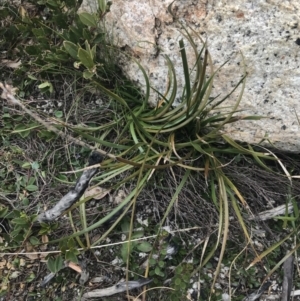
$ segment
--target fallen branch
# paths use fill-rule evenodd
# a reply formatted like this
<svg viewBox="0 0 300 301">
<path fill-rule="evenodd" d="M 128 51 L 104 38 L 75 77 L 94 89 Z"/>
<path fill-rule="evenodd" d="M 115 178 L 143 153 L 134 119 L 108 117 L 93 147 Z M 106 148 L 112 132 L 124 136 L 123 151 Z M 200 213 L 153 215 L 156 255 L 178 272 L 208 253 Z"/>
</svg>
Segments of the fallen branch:
<svg viewBox="0 0 300 301">
<path fill-rule="evenodd" d="M 285 205 L 285 204 L 275 208 L 261 212 L 259 214 L 252 217 L 249 217 L 249 220 L 260 220 L 262 221 L 277 217 L 277 216 L 282 215 L 287 213 L 289 214 L 293 212 L 294 211 L 294 207 L 293 204 L 291 204 Z"/>
<path fill-rule="evenodd" d="M 293 256 L 289 256 L 284 263 L 283 267 L 284 275 L 282 289 L 282 296 L 281 301 L 289 301 L 290 299 L 292 288 L 293 278 L 294 262 L 294 258 Z"/>
<path fill-rule="evenodd" d="M 87 299 L 92 298 L 96 298 L 110 296 L 119 293 L 127 291 L 144 286 L 152 282 L 153 279 L 151 279 L 147 278 L 143 279 L 142 278 L 135 281 L 128 281 L 120 282 L 113 286 L 107 288 L 94 290 L 90 292 L 85 293 L 82 298 L 81 301 L 85 301 Z"/>
<path fill-rule="evenodd" d="M 259 289 L 242 300 L 245 301 L 253 301 L 258 300 L 265 291 L 270 287 L 272 283 L 268 281 L 269 282 L 264 283 Z"/>
<path fill-rule="evenodd" d="M 89 161 L 89 167 L 84 171 L 77 181 L 74 187 L 51 209 L 50 209 L 45 212 L 38 215 L 37 220 L 39 222 L 49 222 L 53 221 L 61 215 L 68 209 L 77 201 L 81 198 L 88 186 L 91 179 L 98 171 L 98 164 L 102 161 L 102 157 L 99 153 L 95 152 L 90 155 Z M 96 165 L 96 167 L 92 166 Z"/>
</svg>

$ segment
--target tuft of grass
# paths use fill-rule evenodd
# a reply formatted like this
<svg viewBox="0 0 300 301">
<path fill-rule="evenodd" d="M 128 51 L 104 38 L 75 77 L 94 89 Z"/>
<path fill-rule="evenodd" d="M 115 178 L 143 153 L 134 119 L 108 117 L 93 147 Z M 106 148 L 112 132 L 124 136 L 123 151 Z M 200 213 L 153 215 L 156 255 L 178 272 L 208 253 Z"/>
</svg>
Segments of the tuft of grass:
<svg viewBox="0 0 300 301">
<path fill-rule="evenodd" d="M 119 54 L 105 28 L 105 14 L 109 12 L 110 3 L 98 0 L 98 13 L 77 13 L 79 1 L 45 0 L 41 6 L 30 0 L 33 6 L 17 8 L 7 3 L 0 8 L 0 15 L 4 25 L 0 30 L 3 40 L 1 48 L 8 60 L 21 60 L 21 65 L 11 71 L 8 66 L 2 74 L 1 81 L 11 80 L 13 86 L 18 88 L 19 106 L 15 109 L 4 103 L 2 118 L 4 125 L 0 130 L 3 147 L 1 151 L 4 158 L 0 172 L 2 182 L 0 196 L 7 201 L 0 208 L 0 216 L 8 225 L 9 231 L 2 236 L 1 251 L 17 252 L 25 246 L 31 250 L 50 245 L 62 254 L 47 258 L 50 272 L 59 273 L 64 259 L 78 262 L 78 255 L 102 248 L 106 240 L 116 238 L 114 253 L 121 257 L 126 268 L 126 278 L 139 275 L 153 277 L 155 286 L 160 286 L 166 281 L 171 284 L 164 295 L 154 286 L 148 296 L 160 296 L 160 300 L 185 300 L 191 279 L 207 277 L 204 272 L 214 268 L 213 279 L 207 279 L 203 289 L 211 300 L 219 297 L 215 285 L 224 262 L 234 263 L 247 249 L 252 255 L 249 268 L 273 253 L 298 230 L 298 206 L 291 191 L 287 202 L 293 204 L 295 215 L 277 218 L 287 227 L 290 222 L 295 231 L 259 252 L 253 243 L 251 227 L 244 214 L 251 214 L 247 200 L 227 169 L 239 160 L 273 174 L 282 170 L 289 180 L 296 179 L 274 153 L 261 147 L 235 142 L 222 131 L 225 125 L 242 120 L 258 120 L 261 116 L 239 116 L 239 107 L 246 84 L 246 69 L 244 64 L 235 86 L 229 94 L 211 98 L 215 75 L 221 68 L 215 70 L 206 44 L 197 33 L 182 25 L 182 38 L 179 42 L 185 86 L 179 105 L 174 104 L 178 96 L 176 71 L 171 60 L 166 54 L 165 59 L 168 70 L 168 86 L 166 92 L 157 91 L 151 86 L 146 71 L 138 61 L 129 57 L 143 73 L 146 90 L 145 95 L 125 77 L 119 76 L 115 57 Z M 124 192 L 122 200 L 108 207 L 108 193 L 99 198 L 103 201 L 95 210 L 88 204 L 96 198 L 90 195 L 84 197 L 68 210 L 68 219 L 51 224 L 43 224 L 37 229 L 33 226 L 36 215 L 60 198 L 76 180 L 91 149 L 106 155 L 99 174 L 93 179 L 92 188 L 100 188 L 110 193 Z M 185 240 L 190 230 L 204 226 L 200 222 L 183 217 L 196 209 L 212 216 L 211 229 L 194 245 Z M 45 113 L 31 105 L 41 96 L 64 99 L 63 108 L 50 113 Z M 177 227 L 172 243 L 187 245 L 191 250 L 181 249 L 170 261 L 166 260 L 166 249 L 171 240 L 164 229 L 171 224 Z M 137 219 L 141 207 L 148 203 L 147 194 L 153 190 L 157 199 L 150 204 L 157 209 L 157 217 L 154 212 L 143 225 Z M 235 216 L 239 230 L 239 242 L 234 257 L 228 254 L 231 241 L 231 216 Z M 189 67 L 185 48 L 187 44 L 192 47 L 195 57 L 194 65 Z M 103 101 L 99 108 L 85 109 L 86 104 L 100 97 Z M 154 108 L 148 104 L 151 93 L 158 93 L 160 100 Z M 238 269 L 257 287 L 252 270 Z M 226 100 L 239 90 L 234 106 L 226 109 Z M 144 265 L 136 259 L 139 252 L 145 253 L 148 259 Z M 181 198 L 187 202 L 184 213 L 178 210 Z M 19 203 L 11 202 L 11 193 L 18 198 Z M 119 233 L 124 233 L 125 240 L 120 242 Z M 208 208 L 197 208 L 198 204 L 206 204 Z M 9 291 L 6 280 L 3 294 Z M 268 269 L 272 272 L 278 268 L 278 264 Z M 191 191 L 195 191 L 190 198 L 184 196 Z M 176 269 L 170 270 L 168 266 L 169 261 Z M 299 248 L 297 243 L 292 253 Z M 219 260 L 213 266 L 214 258 Z"/>
</svg>

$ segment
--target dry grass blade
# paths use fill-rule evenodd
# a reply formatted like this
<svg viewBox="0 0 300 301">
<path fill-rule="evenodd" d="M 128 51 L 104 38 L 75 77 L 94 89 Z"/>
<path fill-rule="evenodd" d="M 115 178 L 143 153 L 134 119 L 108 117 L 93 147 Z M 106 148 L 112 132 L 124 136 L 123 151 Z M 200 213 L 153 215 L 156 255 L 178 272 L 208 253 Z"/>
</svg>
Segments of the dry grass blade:
<svg viewBox="0 0 300 301">
<path fill-rule="evenodd" d="M 222 240 L 220 253 L 218 263 L 216 269 L 216 273 L 211 287 L 211 291 L 215 290 L 214 289 L 215 284 L 221 268 L 221 266 L 225 252 L 226 248 L 227 238 L 228 240 L 229 224 L 229 209 L 227 196 L 226 187 L 222 176 L 221 175 L 218 179 L 219 183 L 220 195 L 219 194 L 220 202 L 220 208 L 224 208 L 222 209 L 225 211 L 220 210 L 220 214 L 224 215 L 223 219 L 222 232 Z M 222 203 L 222 207 L 221 206 Z"/>
</svg>

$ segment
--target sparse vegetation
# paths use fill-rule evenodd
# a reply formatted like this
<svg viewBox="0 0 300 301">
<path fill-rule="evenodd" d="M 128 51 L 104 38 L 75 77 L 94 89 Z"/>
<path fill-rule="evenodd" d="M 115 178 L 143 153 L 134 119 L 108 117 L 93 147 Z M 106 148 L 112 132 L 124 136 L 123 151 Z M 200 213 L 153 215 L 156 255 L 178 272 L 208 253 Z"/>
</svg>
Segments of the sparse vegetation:
<svg viewBox="0 0 300 301">
<path fill-rule="evenodd" d="M 241 120 L 256 120 L 258 116 L 238 116 L 238 109 L 245 85 L 246 68 L 237 77 L 235 91 L 240 90 L 234 108 L 221 109 L 229 95 L 222 95 L 215 99 L 211 97 L 215 72 L 209 52 L 204 42 L 200 51 L 194 40 L 200 40 L 196 32 L 182 26 L 181 55 L 186 84 L 181 104 L 174 106 L 177 91 L 174 67 L 169 57 L 165 56 L 169 78 L 168 92 L 159 94 L 160 101 L 155 109 L 148 104 L 150 93 L 160 93 L 152 89 L 144 68 L 136 61 L 143 74 L 146 87 L 145 95 L 121 73 L 117 65 L 119 50 L 113 46 L 113 41 L 105 29 L 105 16 L 109 11 L 110 4 L 103 0 L 98 0 L 99 10 L 96 14 L 78 13 L 80 1 L 45 0 L 36 2 L 32 0 L 17 6 L 8 1 L 0 6 L 1 72 L 2 91 L 7 87 L 13 97 L 16 92 L 17 104 L 4 91 L 1 98 L 0 226 L 2 230 L 0 234 L 0 296 L 19 300 L 80 300 L 85 292 L 100 287 L 110 287 L 122 279 L 135 280 L 142 277 L 154 279 L 142 296 L 146 300 L 215 300 L 220 300 L 222 293 L 227 292 L 233 300 L 242 300 L 252 289 L 259 288 L 266 277 L 277 277 L 280 284 L 280 264 L 288 251 L 297 252 L 299 244 L 297 237 L 299 222 L 298 202 L 299 186 L 291 183 L 298 181 L 300 162 L 296 155 L 234 141 L 221 130 L 226 124 Z M 37 215 L 50 208 L 68 192 L 80 175 L 92 150 L 97 151 L 104 156 L 99 173 L 93 178 L 90 190 L 57 221 L 50 223 L 37 223 Z M 265 210 L 282 204 L 293 205 L 293 214 L 287 211 L 280 217 L 264 222 L 249 218 Z M 187 42 L 193 47 L 196 58 L 193 74 L 189 72 L 185 50 Z M 89 272 L 90 277 L 82 281 L 71 268 L 79 268 Z M 40 285 L 44 277 L 51 272 L 53 277 L 44 286 Z M 99 286 L 92 281 L 96 277 L 101 277 Z M 142 293 L 141 289 L 132 292 L 135 297 Z M 88 279 L 94 285 L 85 284 Z"/>
</svg>

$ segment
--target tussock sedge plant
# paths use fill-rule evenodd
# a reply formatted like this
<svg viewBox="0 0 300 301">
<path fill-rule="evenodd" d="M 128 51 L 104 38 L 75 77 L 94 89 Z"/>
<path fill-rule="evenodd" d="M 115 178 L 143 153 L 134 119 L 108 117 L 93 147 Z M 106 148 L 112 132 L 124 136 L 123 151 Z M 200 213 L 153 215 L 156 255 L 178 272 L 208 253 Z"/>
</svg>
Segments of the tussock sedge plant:
<svg viewBox="0 0 300 301">
<path fill-rule="evenodd" d="M 96 128 L 88 125 L 76 125 L 57 119 L 53 125 L 16 98 L 14 88 L 0 84 L 4 91 L 2 97 L 12 104 L 20 107 L 37 122 L 37 128 L 46 130 L 82 147 L 96 151 L 105 156 L 100 168 L 101 172 L 94 179 L 95 186 L 101 186 L 116 190 L 129 182 L 133 188 L 119 205 L 103 218 L 88 226 L 84 204 L 93 197 L 83 197 L 68 210 L 74 233 L 67 237 L 63 237 L 50 242 L 59 243 L 65 248 L 74 249 L 73 260 L 76 254 L 74 246 L 64 245 L 64 241 L 76 239 L 79 246 L 84 249 L 90 249 L 102 242 L 115 228 L 127 213 L 131 209 L 131 219 L 128 227 L 127 262 L 127 271 L 130 267 L 130 255 L 135 209 L 139 195 L 154 174 L 164 169 L 180 168 L 183 172 L 178 185 L 160 222 L 161 229 L 183 188 L 189 181 L 192 173 L 203 173 L 210 191 L 211 199 L 219 213 L 219 225 L 217 237 L 213 247 L 205 255 L 205 247 L 198 267 L 193 270 L 194 274 L 198 271 L 219 251 L 219 260 L 212 288 L 217 278 L 225 251 L 229 228 L 229 207 L 232 207 L 243 230 L 247 241 L 251 244 L 250 236 L 240 211 L 240 206 L 248 207 L 242 194 L 223 171 L 224 163 L 220 158 L 224 155 L 235 155 L 240 154 L 250 156 L 263 168 L 269 169 L 264 163 L 265 159 L 278 160 L 269 152 L 255 151 L 251 145 L 245 146 L 234 141 L 221 130 L 228 124 L 243 120 L 258 120 L 260 116 L 238 116 L 238 108 L 241 101 L 246 82 L 246 69 L 244 63 L 243 74 L 229 94 L 212 99 L 213 84 L 216 72 L 206 43 L 202 42 L 202 47 L 200 51 L 195 41 L 202 41 L 200 35 L 188 28 L 182 27 L 181 31 L 183 38 L 179 42 L 185 85 L 179 104 L 175 106 L 175 100 L 178 96 L 176 73 L 171 59 L 165 54 L 165 59 L 168 70 L 168 88 L 162 94 L 152 88 L 145 70 L 139 62 L 135 61 L 144 76 L 146 91 L 143 96 L 134 86 L 122 90 L 108 88 L 103 80 L 105 61 L 97 55 L 97 42 L 103 41 L 103 34 L 97 33 L 98 20 L 108 12 L 109 8 L 100 1 L 102 6 L 98 14 L 81 13 L 75 16 L 72 10 L 72 26 L 64 23 L 63 35 L 53 31 L 49 26 L 42 25 L 40 30 L 51 32 L 58 37 L 60 42 L 54 45 L 35 61 L 35 65 L 43 60 L 48 60 L 47 69 L 43 68 L 42 72 L 52 72 L 55 68 L 55 55 L 60 65 L 71 76 L 73 71 L 77 78 L 81 77 L 86 86 L 100 90 L 112 104 L 114 109 L 110 116 L 106 116 L 106 123 Z M 117 216 L 106 232 L 91 244 L 89 233 L 111 219 Z M 32 31 L 41 39 L 35 21 L 31 21 L 24 10 L 19 11 L 28 32 Z M 237 89 L 241 89 L 236 101 L 230 111 L 222 111 L 221 107 Z M 187 43 L 192 47 L 195 57 L 195 62 L 191 72 L 185 48 Z M 80 208 L 80 223 L 83 230 L 77 231 L 71 211 L 76 208 Z M 155 108 L 149 105 L 150 93 L 158 93 L 160 100 Z M 108 54 L 115 53 L 115 48 L 106 45 Z M 60 5 L 54 8 L 54 15 L 60 16 Z M 52 83 L 44 84 L 40 89 L 51 88 Z M 30 76 L 31 80 L 37 80 L 37 77 Z M 127 91 L 135 91 L 135 96 Z M 47 225 L 42 225 L 46 233 Z M 145 277 L 150 272 L 147 267 Z M 70 60 L 75 68 L 70 67 Z M 80 34 L 85 34 L 84 40 Z M 34 49 L 30 47 L 27 52 Z"/>
</svg>

